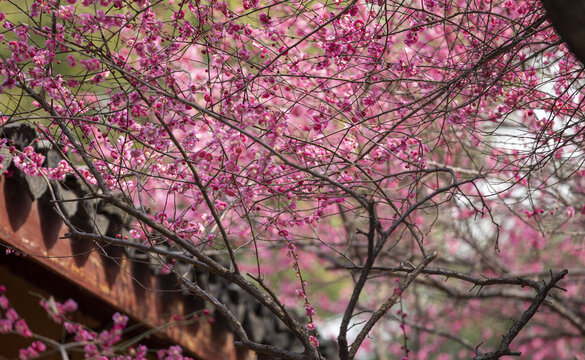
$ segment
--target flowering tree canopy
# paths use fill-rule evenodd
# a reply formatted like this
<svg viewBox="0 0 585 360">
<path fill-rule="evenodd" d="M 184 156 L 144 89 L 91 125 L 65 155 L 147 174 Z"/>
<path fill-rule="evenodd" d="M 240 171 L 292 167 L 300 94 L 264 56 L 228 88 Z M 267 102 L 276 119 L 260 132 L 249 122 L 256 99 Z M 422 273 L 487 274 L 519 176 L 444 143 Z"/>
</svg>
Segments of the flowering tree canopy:
<svg viewBox="0 0 585 360">
<path fill-rule="evenodd" d="M 101 199 L 133 219 L 132 231 L 111 236 L 71 223 L 59 192 L 52 192 L 55 209 L 69 227 L 69 236 L 133 249 L 152 255 L 164 271 L 174 272 L 186 289 L 214 305 L 232 326 L 241 346 L 284 359 L 320 359 L 319 341 L 334 332 L 340 359 L 375 357 L 492 359 L 519 354 L 533 358 L 567 358 L 583 353 L 585 328 L 583 231 L 585 207 L 583 156 L 583 68 L 558 38 L 538 0 L 304 1 L 132 0 L 3 1 L 0 68 L 2 125 L 25 121 L 36 128 L 36 140 L 19 147 L 4 140 L 5 155 L 20 172 L 43 179 L 50 186 L 74 177 L 83 181 L 87 193 L 77 200 Z M 285 324 L 304 346 L 300 353 L 253 341 L 231 309 L 176 268 L 178 263 L 217 275 L 251 295 Z M 34 145 L 41 140 L 61 155 L 50 159 Z M 306 314 L 302 320 L 292 314 L 299 310 Z"/>
</svg>

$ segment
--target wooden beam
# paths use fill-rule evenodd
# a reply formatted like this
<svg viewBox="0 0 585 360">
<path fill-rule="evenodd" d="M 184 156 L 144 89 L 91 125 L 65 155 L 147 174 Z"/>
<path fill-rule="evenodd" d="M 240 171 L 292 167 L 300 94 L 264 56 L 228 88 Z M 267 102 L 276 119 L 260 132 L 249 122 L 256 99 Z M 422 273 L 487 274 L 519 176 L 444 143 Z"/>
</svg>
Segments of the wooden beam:
<svg viewBox="0 0 585 360">
<path fill-rule="evenodd" d="M 50 203 L 44 199 L 33 200 L 23 183 L 16 178 L 2 176 L 0 182 L 0 241 L 26 255 L 26 261 L 32 261 L 89 292 L 115 309 L 129 316 L 135 321 L 146 324 L 153 328 L 173 322 L 173 315 L 185 316 L 194 311 L 203 310 L 203 304 L 192 297 L 186 296 L 175 289 L 167 289 L 161 281 L 161 277 L 152 273 L 147 266 L 131 260 L 123 251 L 111 252 L 107 255 L 96 244 L 62 238 L 67 230 L 52 208 Z M 254 359 L 257 357 L 251 352 L 237 350 L 234 345 L 234 337 L 225 325 L 215 324 L 205 320 L 189 325 L 174 324 L 162 330 L 162 335 L 171 341 L 180 345 L 201 359 L 233 360 Z"/>
</svg>

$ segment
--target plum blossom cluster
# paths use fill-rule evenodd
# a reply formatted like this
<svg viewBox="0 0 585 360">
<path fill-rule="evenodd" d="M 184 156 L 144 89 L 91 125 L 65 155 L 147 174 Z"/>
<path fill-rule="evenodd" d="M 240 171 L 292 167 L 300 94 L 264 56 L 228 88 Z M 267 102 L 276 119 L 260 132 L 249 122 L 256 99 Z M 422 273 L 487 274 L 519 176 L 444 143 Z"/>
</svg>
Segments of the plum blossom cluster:
<svg viewBox="0 0 585 360">
<path fill-rule="evenodd" d="M 56 301 L 51 297 L 49 300 L 41 299 L 40 302 L 41 307 L 43 307 L 53 322 L 58 324 L 62 324 L 65 318 L 67 313 L 75 312 L 78 307 L 77 303 L 73 299 L 69 299 L 64 303 L 60 303 Z"/>
<path fill-rule="evenodd" d="M 50 180 L 56 180 L 60 181 L 64 180 L 67 175 L 73 172 L 73 170 L 68 161 L 64 160 L 59 161 L 56 167 L 52 168 L 48 168 L 44 166 L 45 162 L 45 156 L 38 152 L 36 152 L 33 146 L 26 146 L 23 151 L 19 151 L 13 146 L 11 146 L 7 149 L 12 156 L 12 160 L 15 166 L 21 171 L 27 175 L 32 176 L 45 176 Z M 0 155 L 1 160 L 5 159 L 5 155 Z M 5 142 L 0 146 L 8 146 Z"/>
<path fill-rule="evenodd" d="M 33 359 L 39 357 L 39 355 L 45 351 L 46 351 L 46 345 L 41 341 L 36 341 L 32 342 L 32 344 L 26 348 L 22 349 L 19 350 L 19 358 L 20 360 L 24 360 Z"/>
<path fill-rule="evenodd" d="M 25 319 L 21 318 L 13 307 L 12 307 L 5 294 L 6 290 L 5 286 L 0 285 L 0 337 L 3 334 L 17 334 L 25 338 L 31 338 L 34 334 L 29 328 Z M 41 341 L 34 341 L 31 345 L 26 348 L 20 349 L 18 354 L 20 360 L 26 360 L 38 357 L 40 353 L 44 352 L 46 349 L 45 344 Z"/>
<path fill-rule="evenodd" d="M 190 360 L 190 357 L 183 355 L 183 349 L 179 346 L 175 345 L 168 348 L 155 351 L 144 345 L 128 344 L 120 346 L 121 341 L 128 323 L 129 318 L 116 312 L 112 317 L 112 326 L 107 330 L 97 333 L 78 323 L 72 322 L 66 314 L 77 311 L 77 304 L 74 300 L 70 299 L 63 303 L 58 302 L 52 297 L 47 300 L 43 299 L 39 303 L 45 310 L 51 321 L 62 325 L 68 334 L 72 335 L 72 342 L 59 344 L 50 339 L 48 340 L 29 329 L 25 320 L 18 315 L 8 300 L 5 287 L 0 285 L 0 336 L 7 334 L 16 334 L 25 338 L 38 338 L 42 340 L 35 340 L 28 346 L 19 350 L 18 356 L 19 360 L 29 360 L 37 358 L 52 347 L 59 347 L 80 350 L 86 359 L 139 360 L 146 360 L 154 351 L 160 360 Z"/>
<path fill-rule="evenodd" d="M 26 320 L 20 317 L 14 308 L 10 304 L 5 294 L 6 290 L 4 286 L 0 286 L 0 334 L 5 334 L 14 332 L 18 334 L 23 337 L 28 338 L 32 337 L 33 335 L 27 324 Z"/>
</svg>

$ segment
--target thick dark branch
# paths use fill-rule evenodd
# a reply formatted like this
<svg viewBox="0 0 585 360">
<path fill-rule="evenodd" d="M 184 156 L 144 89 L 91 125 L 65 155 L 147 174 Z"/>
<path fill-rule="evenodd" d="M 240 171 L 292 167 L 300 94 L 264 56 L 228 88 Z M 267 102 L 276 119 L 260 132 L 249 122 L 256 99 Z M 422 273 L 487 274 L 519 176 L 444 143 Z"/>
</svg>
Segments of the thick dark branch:
<svg viewBox="0 0 585 360">
<path fill-rule="evenodd" d="M 550 290 L 556 287 L 556 285 L 568 272 L 567 270 L 563 270 L 556 274 L 551 274 L 551 278 L 549 282 L 542 285 L 536 296 L 534 298 L 530 306 L 514 324 L 504 336 L 498 348 L 494 351 L 487 353 L 477 355 L 473 360 L 483 360 L 498 359 L 506 355 L 516 356 L 521 355 L 521 353 L 510 350 L 509 346 L 519 333 L 536 313 L 541 305 L 545 300 Z"/>
<path fill-rule="evenodd" d="M 196 285 L 178 276 L 178 279 L 197 296 L 209 301 L 222 314 L 232 327 L 240 340 L 235 344 L 246 347 L 260 353 L 283 359 L 292 360 L 299 360 L 306 359 L 307 355 L 287 351 L 271 345 L 261 344 L 250 340 L 242 325 L 228 307 L 216 298 Z"/>
<path fill-rule="evenodd" d="M 342 360 L 350 359 L 350 355 L 348 349 L 349 345 L 347 339 L 347 332 L 353 312 L 358 302 L 359 296 L 366 282 L 369 269 L 373 266 L 375 258 L 374 249 L 374 244 L 376 232 L 378 225 L 375 210 L 375 203 L 370 202 L 368 206 L 369 220 L 369 230 L 367 235 L 368 239 L 368 255 L 362 271 L 353 291 L 348 305 L 344 313 L 340 327 L 338 338 L 339 350 L 339 355 Z"/>
<path fill-rule="evenodd" d="M 518 299 L 529 302 L 533 301 L 533 296 L 526 292 L 519 289 L 513 289 L 506 287 L 497 289 L 491 288 L 486 289 L 482 288 L 476 292 L 464 291 L 448 286 L 443 282 L 433 278 L 419 278 L 415 281 L 426 286 L 433 287 L 445 293 L 450 299 L 457 300 L 483 299 L 502 298 Z M 585 320 L 581 314 L 577 311 L 555 297 L 551 295 L 544 304 L 547 307 L 569 322 L 585 337 Z"/>
<path fill-rule="evenodd" d="M 454 278 L 471 283 L 476 286 L 501 285 L 516 285 L 524 287 L 525 286 L 531 287 L 535 289 L 540 289 L 541 284 L 536 281 L 519 277 L 481 278 L 475 277 L 470 275 L 457 272 L 452 270 L 439 268 L 426 268 L 421 271 L 421 273 L 429 275 L 437 275 L 444 276 L 447 278 Z M 374 266 L 370 271 L 378 271 L 386 273 L 403 273 L 401 272 L 411 273 L 416 270 L 416 268 L 407 266 L 389 267 L 384 267 Z M 347 266 L 343 269 L 352 270 L 361 270 L 363 267 L 355 266 Z"/>
<path fill-rule="evenodd" d="M 368 248 L 370 248 L 370 244 L 377 231 L 380 235 L 373 251 L 368 250 L 368 256 L 353 290 L 352 295 L 344 313 L 341 324 L 338 338 L 339 348 L 339 353 L 341 360 L 351 359 L 348 351 L 347 330 L 354 310 L 358 302 L 359 297 L 367 280 L 376 259 L 390 235 L 397 229 L 400 224 L 404 223 L 410 214 L 411 214 L 424 204 L 438 195 L 456 188 L 461 185 L 474 182 L 477 178 L 470 179 L 458 182 L 453 170 L 447 169 L 452 175 L 452 180 L 449 185 L 442 187 L 427 195 L 411 206 L 397 219 L 393 223 L 388 230 L 384 231 L 379 227 L 373 204 L 368 208 L 370 225 L 370 229 L 368 233 Z M 375 226 L 371 226 L 373 221 L 376 221 Z"/>
<path fill-rule="evenodd" d="M 234 344 L 238 347 L 244 347 L 252 350 L 256 352 L 256 353 L 274 356 L 277 354 L 279 359 L 288 360 L 307 360 L 307 355 L 295 353 L 283 350 L 271 345 L 260 344 L 253 342 L 247 341 L 235 341 Z"/>
<path fill-rule="evenodd" d="M 351 347 L 349 353 L 350 358 L 354 357 L 363 341 L 370 332 L 373 327 L 388 311 L 391 307 L 397 303 L 403 293 L 413 282 L 416 278 L 430 262 L 436 258 L 438 254 L 435 252 L 427 256 L 426 256 L 420 264 L 409 273 L 404 281 L 399 285 L 399 291 L 394 292 L 394 294 L 381 305 L 372 315 L 361 330 Z"/>
</svg>

